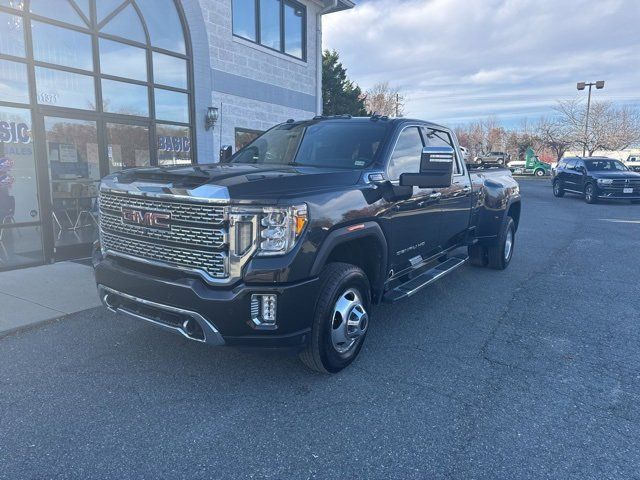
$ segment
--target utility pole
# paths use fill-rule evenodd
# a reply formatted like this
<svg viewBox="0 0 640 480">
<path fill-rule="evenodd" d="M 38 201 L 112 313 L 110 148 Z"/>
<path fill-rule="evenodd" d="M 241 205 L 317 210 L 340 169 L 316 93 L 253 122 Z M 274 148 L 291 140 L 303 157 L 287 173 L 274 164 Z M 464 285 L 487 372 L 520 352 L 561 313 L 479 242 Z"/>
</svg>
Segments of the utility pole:
<svg viewBox="0 0 640 480">
<path fill-rule="evenodd" d="M 587 156 L 586 155 L 586 151 L 588 139 L 588 130 L 590 111 L 591 95 L 593 86 L 596 86 L 596 89 L 603 89 L 606 81 L 597 81 L 595 82 L 579 82 L 577 85 L 577 89 L 580 91 L 584 91 L 587 85 L 589 87 L 588 92 L 588 99 L 586 115 L 585 126 L 585 135 L 583 147 L 583 157 Z"/>
<path fill-rule="evenodd" d="M 399 114 L 399 109 L 400 97 L 399 93 L 396 93 L 396 102 L 395 117 L 398 118 Z"/>
</svg>

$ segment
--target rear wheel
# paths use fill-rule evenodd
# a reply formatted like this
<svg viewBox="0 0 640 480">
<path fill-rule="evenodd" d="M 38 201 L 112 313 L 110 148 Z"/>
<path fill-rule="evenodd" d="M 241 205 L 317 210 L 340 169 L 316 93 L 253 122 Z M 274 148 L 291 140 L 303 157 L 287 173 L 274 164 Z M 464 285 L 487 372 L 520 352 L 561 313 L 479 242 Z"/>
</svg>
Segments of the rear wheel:
<svg viewBox="0 0 640 480">
<path fill-rule="evenodd" d="M 588 183 L 585 188 L 584 195 L 585 201 L 589 204 L 593 204 L 597 203 L 597 195 L 595 187 L 592 183 Z"/>
<path fill-rule="evenodd" d="M 543 169 L 539 169 L 534 172 L 535 177 L 536 176 L 539 177 L 543 177 L 545 175 L 545 171 Z"/>
<path fill-rule="evenodd" d="M 553 185 L 553 190 L 554 196 L 560 198 L 564 196 L 565 192 L 559 179 L 555 179 Z"/>
<path fill-rule="evenodd" d="M 493 269 L 499 270 L 503 270 L 507 268 L 512 258 L 515 244 L 515 223 L 511 217 L 508 217 L 498 237 L 498 242 L 494 245 L 487 247 L 487 254 L 488 266 Z"/>
<path fill-rule="evenodd" d="M 371 298 L 369 282 L 364 272 L 354 265 L 343 263 L 330 263 L 321 274 L 321 285 L 313 321 L 310 343 L 300 355 L 301 361 L 310 369 L 323 373 L 337 373 L 352 363 L 360 352 L 365 339 L 369 324 L 369 311 L 371 307 Z"/>
</svg>

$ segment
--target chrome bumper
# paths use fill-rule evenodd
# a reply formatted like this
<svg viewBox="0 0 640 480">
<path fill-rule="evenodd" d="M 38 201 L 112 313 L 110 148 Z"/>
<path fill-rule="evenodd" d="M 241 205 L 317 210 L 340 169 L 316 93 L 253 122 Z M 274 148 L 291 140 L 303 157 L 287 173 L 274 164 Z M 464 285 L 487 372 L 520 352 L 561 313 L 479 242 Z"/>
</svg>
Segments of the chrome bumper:
<svg viewBox="0 0 640 480">
<path fill-rule="evenodd" d="M 215 346 L 220 346 L 225 344 L 223 337 L 213 324 L 198 313 L 150 301 L 126 294 L 102 285 L 98 285 L 99 296 L 106 308 L 115 313 L 122 313 L 170 332 L 179 334 L 190 340 Z M 171 322 L 166 318 L 171 317 Z"/>
</svg>

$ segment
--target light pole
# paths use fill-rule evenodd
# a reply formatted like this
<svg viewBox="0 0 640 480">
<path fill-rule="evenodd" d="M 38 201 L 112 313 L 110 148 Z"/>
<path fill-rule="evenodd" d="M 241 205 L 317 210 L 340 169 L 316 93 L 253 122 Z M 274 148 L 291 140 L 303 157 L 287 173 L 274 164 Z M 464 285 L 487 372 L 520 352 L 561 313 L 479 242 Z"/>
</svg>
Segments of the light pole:
<svg viewBox="0 0 640 480">
<path fill-rule="evenodd" d="M 587 156 L 586 155 L 586 150 L 588 138 L 588 131 L 591 97 L 592 87 L 594 86 L 598 89 L 603 89 L 605 85 L 605 81 L 598 81 L 594 82 L 581 82 L 577 83 L 577 89 L 582 92 L 587 86 L 589 87 L 588 94 L 588 99 L 586 116 L 585 125 L 585 140 L 583 146 L 583 157 Z"/>
</svg>

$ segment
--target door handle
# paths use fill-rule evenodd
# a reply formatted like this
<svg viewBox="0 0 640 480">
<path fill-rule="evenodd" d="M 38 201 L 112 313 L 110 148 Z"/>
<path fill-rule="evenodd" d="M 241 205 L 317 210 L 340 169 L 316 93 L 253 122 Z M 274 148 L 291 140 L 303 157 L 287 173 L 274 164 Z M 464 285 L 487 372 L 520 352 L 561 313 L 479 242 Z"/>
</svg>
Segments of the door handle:
<svg viewBox="0 0 640 480">
<path fill-rule="evenodd" d="M 471 192 L 472 188 L 469 186 L 465 186 L 462 190 L 463 193 L 467 193 Z"/>
<path fill-rule="evenodd" d="M 436 192 L 429 195 L 430 200 L 431 199 L 437 199 L 441 198 L 442 194 L 441 192 Z"/>
</svg>

